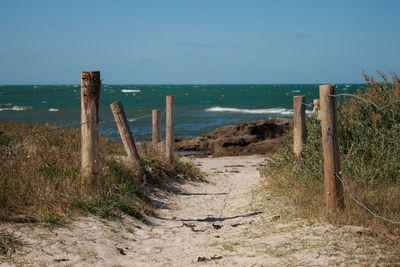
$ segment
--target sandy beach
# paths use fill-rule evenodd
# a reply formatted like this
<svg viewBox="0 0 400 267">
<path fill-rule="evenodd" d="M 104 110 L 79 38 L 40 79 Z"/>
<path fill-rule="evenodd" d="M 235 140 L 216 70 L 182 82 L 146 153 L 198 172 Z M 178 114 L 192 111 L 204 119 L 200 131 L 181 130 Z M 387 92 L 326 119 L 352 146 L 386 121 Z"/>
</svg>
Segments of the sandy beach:
<svg viewBox="0 0 400 267">
<path fill-rule="evenodd" d="M 181 184 L 171 184 L 157 195 L 159 201 L 155 216 L 146 218 L 145 223 L 124 215 L 119 220 L 107 221 L 94 217 L 81 218 L 59 228 L 50 228 L 21 224 L 2 224 L 1 228 L 13 233 L 25 244 L 16 250 L 11 257 L 0 259 L 2 266 L 190 266 L 325 266 L 330 265 L 347 266 L 372 265 L 380 256 L 379 247 L 369 234 L 369 230 L 361 227 L 344 226 L 339 228 L 328 224 L 312 223 L 302 220 L 285 220 L 285 213 L 291 210 L 269 197 L 268 192 L 260 192 L 258 187 L 261 181 L 257 168 L 266 157 L 254 155 L 248 156 L 192 159 L 199 168 L 208 173 L 207 182 L 194 181 Z"/>
</svg>

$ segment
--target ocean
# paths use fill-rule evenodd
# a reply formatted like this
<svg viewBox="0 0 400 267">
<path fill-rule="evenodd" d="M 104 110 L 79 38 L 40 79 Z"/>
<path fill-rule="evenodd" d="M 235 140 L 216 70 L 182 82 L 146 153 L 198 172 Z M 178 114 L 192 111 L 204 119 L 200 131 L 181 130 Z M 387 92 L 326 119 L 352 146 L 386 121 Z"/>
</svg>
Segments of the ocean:
<svg viewBox="0 0 400 267">
<path fill-rule="evenodd" d="M 313 99 L 318 98 L 318 84 L 272 84 L 258 85 L 254 84 L 214 85 L 107 85 L 103 84 L 101 90 L 100 105 L 101 133 L 118 139 L 118 135 L 109 104 L 121 100 L 132 131 L 147 137 L 151 137 L 151 115 L 152 109 L 162 109 L 162 127 L 164 132 L 165 124 L 165 101 L 166 95 L 175 95 L 175 134 L 176 138 L 194 137 L 209 132 L 220 126 L 235 124 L 242 121 L 266 120 L 272 117 L 281 117 L 288 118 L 293 116 L 293 96 L 305 94 L 307 103 L 312 103 Z M 49 123 L 61 126 L 80 123 L 80 85 L 0 85 L 0 121 L 21 121 L 41 124 Z M 337 93 L 353 93 L 365 84 L 337 84 Z M 308 114 L 312 113 L 312 107 L 307 107 Z"/>
</svg>

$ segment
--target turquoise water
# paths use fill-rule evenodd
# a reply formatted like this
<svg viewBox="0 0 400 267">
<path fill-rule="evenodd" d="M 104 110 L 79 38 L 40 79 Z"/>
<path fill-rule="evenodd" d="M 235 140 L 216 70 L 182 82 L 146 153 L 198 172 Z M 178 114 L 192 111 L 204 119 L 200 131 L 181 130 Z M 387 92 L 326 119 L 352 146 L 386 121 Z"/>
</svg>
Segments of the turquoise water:
<svg viewBox="0 0 400 267">
<path fill-rule="evenodd" d="M 312 103 L 313 98 L 318 98 L 318 84 L 292 84 L 252 85 L 113 85 L 109 86 L 103 85 L 101 90 L 100 119 L 109 123 L 101 123 L 101 131 L 113 137 L 118 137 L 109 104 L 116 101 L 122 101 L 132 131 L 148 136 L 151 129 L 151 109 L 158 109 L 165 110 L 165 96 L 170 95 L 175 95 L 175 136 L 180 137 L 186 137 L 195 136 L 209 132 L 219 126 L 233 124 L 243 121 L 258 120 L 265 120 L 271 117 L 293 117 L 293 95 L 306 95 L 306 103 Z M 2 85 L 0 89 L 0 121 L 22 121 L 42 124 L 47 122 L 62 126 L 80 122 L 80 85 Z M 340 84 L 336 86 L 338 93 L 344 92 L 351 93 L 364 85 L 361 84 Z M 165 126 L 165 113 L 162 113 L 162 125 Z M 52 92 L 41 93 L 42 91 L 61 90 Z M 23 93 L 10 95 L 6 93 Z M 308 113 L 313 109 L 308 107 Z M 64 87 L 68 90 L 61 91 Z"/>
</svg>

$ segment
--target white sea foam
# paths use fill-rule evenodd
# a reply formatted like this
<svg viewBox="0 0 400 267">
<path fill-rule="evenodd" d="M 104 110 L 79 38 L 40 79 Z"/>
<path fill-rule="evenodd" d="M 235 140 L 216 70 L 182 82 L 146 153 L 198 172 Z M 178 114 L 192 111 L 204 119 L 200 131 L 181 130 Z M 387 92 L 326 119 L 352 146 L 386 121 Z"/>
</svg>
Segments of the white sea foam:
<svg viewBox="0 0 400 267">
<path fill-rule="evenodd" d="M 260 109 L 243 109 L 233 108 L 215 107 L 211 107 L 213 108 L 208 108 L 204 111 L 213 112 L 230 112 L 235 113 L 256 114 L 273 114 L 288 115 L 292 115 L 293 113 L 293 109 L 280 108 Z M 311 114 L 314 113 L 310 110 L 306 110 L 306 114 Z"/>
<path fill-rule="evenodd" d="M 142 91 L 140 90 L 126 89 L 122 89 L 121 92 L 126 93 L 139 93 Z"/>
<path fill-rule="evenodd" d="M 243 109 L 233 108 L 215 107 L 211 107 L 213 108 L 208 108 L 204 111 L 213 112 L 227 112 L 238 113 L 257 114 L 279 114 L 288 115 L 293 114 L 293 111 L 288 109 L 282 108 L 259 109 Z"/>
<path fill-rule="evenodd" d="M 14 106 L 10 108 L 0 108 L 0 111 L 23 111 L 31 109 L 31 107 L 26 107 L 28 106 L 23 107 L 19 106 Z"/>
<path fill-rule="evenodd" d="M 56 112 L 60 110 L 55 108 L 51 108 L 47 111 L 54 112 Z"/>
<path fill-rule="evenodd" d="M 345 85 L 346 88 L 350 87 L 350 85 Z"/>
<path fill-rule="evenodd" d="M 293 90 L 290 92 L 296 93 L 300 93 L 302 91 L 300 90 Z"/>
</svg>

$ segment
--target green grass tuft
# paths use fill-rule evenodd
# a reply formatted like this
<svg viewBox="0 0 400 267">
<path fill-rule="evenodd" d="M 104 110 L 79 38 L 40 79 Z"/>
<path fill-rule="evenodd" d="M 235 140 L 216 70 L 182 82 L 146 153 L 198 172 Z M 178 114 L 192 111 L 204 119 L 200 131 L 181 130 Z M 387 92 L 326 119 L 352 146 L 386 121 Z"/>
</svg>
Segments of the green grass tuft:
<svg viewBox="0 0 400 267">
<path fill-rule="evenodd" d="M 5 255 L 10 251 L 11 251 L 15 250 L 18 246 L 22 245 L 21 241 L 14 237 L 13 234 L 2 232 L 0 232 L 0 255 Z"/>
</svg>

